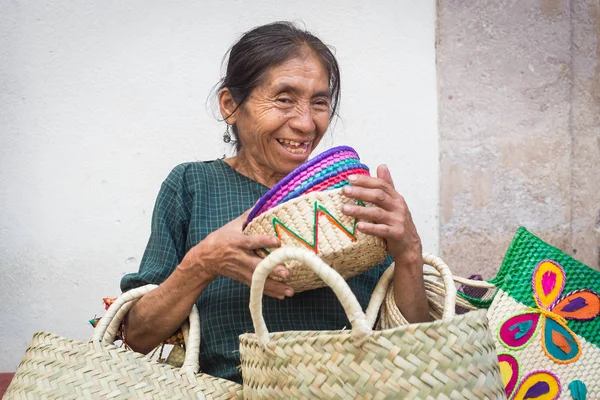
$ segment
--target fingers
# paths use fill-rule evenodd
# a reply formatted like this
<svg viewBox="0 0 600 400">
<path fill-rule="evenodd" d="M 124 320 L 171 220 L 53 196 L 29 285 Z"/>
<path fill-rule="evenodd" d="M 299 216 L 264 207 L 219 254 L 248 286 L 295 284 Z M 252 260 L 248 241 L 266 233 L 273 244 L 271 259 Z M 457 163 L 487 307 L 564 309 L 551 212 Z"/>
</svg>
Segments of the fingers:
<svg viewBox="0 0 600 400">
<path fill-rule="evenodd" d="M 271 278 L 267 278 L 265 281 L 264 289 L 263 291 L 265 295 L 283 300 L 286 297 L 291 297 L 294 295 L 294 291 L 292 287 L 282 282 L 277 281 Z M 245 284 L 250 287 L 252 283 L 252 271 L 247 269 L 241 274 L 244 276 L 238 279 L 232 278 Z"/>
<path fill-rule="evenodd" d="M 292 297 L 294 294 L 294 290 L 290 286 L 285 284 L 281 282 L 276 281 L 270 278 L 268 278 L 265 282 L 264 290 L 264 294 L 268 296 L 277 298 L 282 300 L 286 297 Z"/>
<path fill-rule="evenodd" d="M 391 174 L 387 166 L 388 165 L 383 164 L 377 167 L 377 177 L 383 180 L 387 183 L 393 188 L 395 188 Z"/>
<path fill-rule="evenodd" d="M 348 178 L 349 182 L 355 187 L 362 187 L 372 189 L 379 189 L 383 191 L 387 194 L 392 197 L 399 196 L 394 187 L 392 179 L 388 169 L 384 166 L 380 166 L 377 171 L 378 177 L 374 177 L 365 175 L 350 175 Z"/>
<path fill-rule="evenodd" d="M 368 234 L 388 240 L 400 240 L 404 234 L 405 229 L 403 225 L 396 225 L 392 226 L 384 224 L 378 224 L 367 222 L 361 221 L 357 223 L 357 229 L 363 233 Z"/>
<path fill-rule="evenodd" d="M 405 224 L 408 218 L 399 213 L 394 213 L 386 211 L 379 207 L 373 206 L 366 207 L 362 206 L 345 204 L 342 208 L 342 212 L 347 215 L 354 217 L 360 220 L 357 224 L 357 229 L 361 232 L 383 238 L 389 240 L 399 240 L 403 235 L 405 228 Z"/>
<path fill-rule="evenodd" d="M 285 297 L 290 297 L 294 295 L 294 290 L 288 284 L 274 280 L 272 277 L 276 276 L 283 279 L 290 278 L 291 273 L 285 266 L 281 265 L 275 268 L 271 273 L 269 278 L 266 279 L 264 289 L 264 293 L 269 296 L 281 299 Z M 242 260 L 245 267 L 241 269 L 240 274 L 242 275 L 241 279 L 235 279 L 244 283 L 249 286 L 251 286 L 253 274 L 257 266 L 262 259 L 254 255 L 250 256 L 249 254 L 247 259 Z"/>
<path fill-rule="evenodd" d="M 402 199 L 396 194 L 397 197 L 393 198 L 384 190 L 380 188 L 368 188 L 357 186 L 343 186 L 343 194 L 350 198 L 374 204 L 388 211 L 393 211 L 397 206 L 394 202 L 398 202 Z M 376 179 L 375 177 L 370 179 Z"/>
<path fill-rule="evenodd" d="M 391 216 L 389 212 L 379 207 L 373 206 L 365 206 L 346 204 L 342 206 L 342 210 L 343 214 L 354 217 L 361 220 L 365 220 L 377 223 L 387 224 L 391 223 Z"/>
<path fill-rule="evenodd" d="M 280 240 L 277 237 L 269 235 L 245 235 L 243 241 L 242 245 L 244 249 L 252 251 L 265 248 L 275 248 L 280 246 L 281 244 Z"/>
<path fill-rule="evenodd" d="M 270 275 L 272 277 L 276 277 L 280 278 L 284 280 L 288 279 L 291 275 L 291 273 L 288 268 L 282 265 L 280 265 L 273 270 Z"/>
</svg>

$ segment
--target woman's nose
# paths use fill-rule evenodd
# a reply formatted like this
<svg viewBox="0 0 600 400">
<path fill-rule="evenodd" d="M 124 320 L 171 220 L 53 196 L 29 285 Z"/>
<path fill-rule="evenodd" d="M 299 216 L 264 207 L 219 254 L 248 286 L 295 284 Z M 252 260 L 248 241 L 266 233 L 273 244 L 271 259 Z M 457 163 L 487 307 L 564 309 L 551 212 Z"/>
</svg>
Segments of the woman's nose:
<svg viewBox="0 0 600 400">
<path fill-rule="evenodd" d="M 315 129 L 316 125 L 314 121 L 314 117 L 310 106 L 303 105 L 298 107 L 296 115 L 292 118 L 290 122 L 290 126 L 294 129 L 306 134 L 312 133 Z"/>
</svg>

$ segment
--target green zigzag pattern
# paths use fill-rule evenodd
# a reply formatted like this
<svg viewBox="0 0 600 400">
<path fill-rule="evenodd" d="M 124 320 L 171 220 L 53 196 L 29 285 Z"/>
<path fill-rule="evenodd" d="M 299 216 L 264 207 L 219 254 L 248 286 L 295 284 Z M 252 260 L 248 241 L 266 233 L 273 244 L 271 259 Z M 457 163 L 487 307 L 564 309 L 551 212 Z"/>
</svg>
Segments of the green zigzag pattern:
<svg viewBox="0 0 600 400">
<path fill-rule="evenodd" d="M 357 221 L 355 217 L 351 231 L 347 228 L 336 218 L 332 214 L 328 209 L 315 200 L 314 202 L 313 219 L 313 244 L 312 244 L 288 226 L 278 218 L 274 217 L 272 220 L 273 227 L 276 234 L 277 234 L 277 226 L 281 226 L 285 229 L 300 241 L 304 243 L 309 247 L 316 251 L 318 244 L 317 240 L 318 236 L 318 219 L 319 211 L 326 213 L 331 218 L 350 236 L 355 237 Z M 367 206 L 364 202 L 357 200 L 357 204 L 361 206 Z M 266 248 L 260 249 L 267 254 L 271 254 Z"/>
</svg>

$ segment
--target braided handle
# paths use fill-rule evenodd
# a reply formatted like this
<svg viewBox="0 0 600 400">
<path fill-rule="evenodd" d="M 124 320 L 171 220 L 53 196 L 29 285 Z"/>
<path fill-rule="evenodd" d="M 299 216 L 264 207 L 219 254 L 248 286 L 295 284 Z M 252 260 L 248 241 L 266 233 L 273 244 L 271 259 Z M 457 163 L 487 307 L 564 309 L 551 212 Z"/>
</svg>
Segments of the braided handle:
<svg viewBox="0 0 600 400">
<path fill-rule="evenodd" d="M 126 314 L 141 297 L 158 287 L 159 286 L 151 284 L 132 289 L 120 295 L 112 304 L 98 323 L 89 342 L 94 342 L 98 343 L 102 346 L 107 346 L 113 343 L 122 321 Z M 186 344 L 186 351 L 184 363 L 181 369 L 195 374 L 199 371 L 200 330 L 199 314 L 195 304 L 190 311 L 189 320 L 189 331 L 184 328 L 184 340 Z"/>
<path fill-rule="evenodd" d="M 260 262 L 253 274 L 250 295 L 250 311 L 258 341 L 260 345 L 265 346 L 269 343 L 269 332 L 266 326 L 262 312 L 262 300 L 265 282 L 267 278 L 274 268 L 288 261 L 298 260 L 308 267 L 316 274 L 333 290 L 343 307 L 352 326 L 352 340 L 358 346 L 365 342 L 372 333 L 372 329 L 369 325 L 358 301 L 348 285 L 338 272 L 325 263 L 315 254 L 307 249 L 294 247 L 283 247 L 274 251 Z"/>
<path fill-rule="evenodd" d="M 445 290 L 444 304 L 442 318 L 447 319 L 455 316 L 455 312 L 456 294 L 457 292 L 452 273 L 449 268 L 442 259 L 429 253 L 423 252 L 423 258 L 424 264 L 431 266 L 435 269 L 444 282 Z M 373 327 L 378 316 L 379 311 L 384 301 L 390 284 L 393 280 L 395 263 L 386 270 L 380 279 L 373 293 L 366 312 L 367 321 L 370 327 Z"/>
</svg>

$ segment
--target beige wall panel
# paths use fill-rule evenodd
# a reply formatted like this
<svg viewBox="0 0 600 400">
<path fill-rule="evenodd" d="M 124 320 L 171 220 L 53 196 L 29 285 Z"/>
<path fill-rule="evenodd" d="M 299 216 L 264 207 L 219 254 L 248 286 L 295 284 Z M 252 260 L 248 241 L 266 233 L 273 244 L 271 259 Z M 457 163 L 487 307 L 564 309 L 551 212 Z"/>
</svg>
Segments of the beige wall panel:
<svg viewBox="0 0 600 400">
<path fill-rule="evenodd" d="M 599 55 L 597 0 L 577 1 L 544 0 L 468 2 L 457 0 L 440 0 L 438 4 L 438 40 L 437 55 L 439 90 L 440 174 L 440 245 L 442 256 L 457 273 L 464 275 L 482 271 L 487 279 L 494 275 L 517 228 L 524 226 L 555 246 L 598 268 L 599 169 L 600 134 L 598 104 L 600 83 L 595 83 Z M 574 51 L 577 40 L 582 46 Z"/>
<path fill-rule="evenodd" d="M 600 0 L 572 0 L 572 25 L 573 29 L 572 64 L 573 72 L 572 109 L 572 230 L 571 246 L 578 259 L 589 265 L 600 266 Z"/>
</svg>

